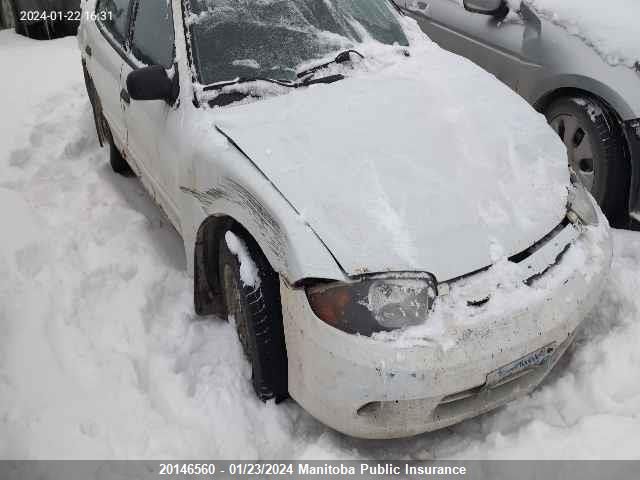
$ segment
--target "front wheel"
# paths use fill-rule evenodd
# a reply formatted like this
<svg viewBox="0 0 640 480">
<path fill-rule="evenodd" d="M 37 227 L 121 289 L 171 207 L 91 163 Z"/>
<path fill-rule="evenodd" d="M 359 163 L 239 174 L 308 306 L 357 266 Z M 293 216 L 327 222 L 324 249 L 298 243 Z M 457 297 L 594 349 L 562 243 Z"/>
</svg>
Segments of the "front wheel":
<svg viewBox="0 0 640 480">
<path fill-rule="evenodd" d="M 279 276 L 273 270 L 255 242 L 238 229 L 232 229 L 221 237 L 219 247 L 219 277 L 223 288 L 227 314 L 235 320 L 238 335 L 245 354 L 252 366 L 252 380 L 254 389 L 258 397 L 263 401 L 275 398 L 278 402 L 288 397 L 287 370 L 287 360 L 279 288 Z"/>
<path fill-rule="evenodd" d="M 629 171 L 628 162 L 625 157 L 624 138 L 614 118 L 601 103 L 588 97 L 573 97 L 556 100 L 545 112 L 548 121 L 554 130 L 560 137 L 567 149 L 569 163 L 581 181 L 594 197 L 612 223 L 622 224 L 627 215 L 627 194 L 629 187 Z"/>
</svg>

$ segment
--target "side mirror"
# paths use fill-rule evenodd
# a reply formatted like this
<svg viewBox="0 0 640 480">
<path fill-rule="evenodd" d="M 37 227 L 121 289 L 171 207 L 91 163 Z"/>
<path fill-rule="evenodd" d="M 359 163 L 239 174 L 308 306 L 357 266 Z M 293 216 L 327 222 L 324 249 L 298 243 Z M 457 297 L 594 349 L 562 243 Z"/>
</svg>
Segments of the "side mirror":
<svg viewBox="0 0 640 480">
<path fill-rule="evenodd" d="M 463 3 L 466 10 L 470 12 L 503 18 L 508 14 L 509 10 L 508 3 L 504 0 L 464 0 Z"/>
<path fill-rule="evenodd" d="M 140 68 L 133 71 L 129 74 L 126 81 L 127 87 L 130 97 L 134 100 L 164 100 L 171 103 L 175 100 L 175 93 L 174 82 L 168 76 L 164 67 L 160 65 L 155 65 L 147 67 Z"/>
</svg>

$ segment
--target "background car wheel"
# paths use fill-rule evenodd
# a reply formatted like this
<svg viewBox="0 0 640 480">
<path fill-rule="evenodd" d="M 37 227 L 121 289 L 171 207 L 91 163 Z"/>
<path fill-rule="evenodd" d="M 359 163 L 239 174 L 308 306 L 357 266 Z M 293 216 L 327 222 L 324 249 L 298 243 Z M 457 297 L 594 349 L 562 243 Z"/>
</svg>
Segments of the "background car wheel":
<svg viewBox="0 0 640 480">
<path fill-rule="evenodd" d="M 625 157 L 624 138 L 612 115 L 596 100 L 586 97 L 561 98 L 555 102 L 545 111 L 547 120 L 566 145 L 570 165 L 600 205 L 612 224 L 619 225 L 626 223 L 627 213 L 627 195 L 629 187 L 629 171 L 628 162 Z"/>
<path fill-rule="evenodd" d="M 230 232 L 245 243 L 250 257 L 257 268 L 259 279 L 255 286 L 245 285 L 241 278 L 239 258 L 229 248 L 224 234 L 220 240 L 219 249 L 219 277 L 223 288 L 227 314 L 234 317 L 239 338 L 245 353 L 252 366 L 252 379 L 255 392 L 262 401 L 275 398 L 277 402 L 288 398 L 287 363 L 279 288 L 279 277 L 273 270 L 255 242 L 236 228 Z"/>
</svg>

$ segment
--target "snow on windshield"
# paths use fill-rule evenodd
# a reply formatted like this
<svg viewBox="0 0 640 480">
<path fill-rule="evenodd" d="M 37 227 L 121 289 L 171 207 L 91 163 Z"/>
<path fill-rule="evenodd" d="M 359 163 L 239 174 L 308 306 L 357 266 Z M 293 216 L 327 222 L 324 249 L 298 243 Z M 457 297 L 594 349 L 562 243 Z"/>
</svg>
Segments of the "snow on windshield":
<svg viewBox="0 0 640 480">
<path fill-rule="evenodd" d="M 543 17 L 550 21 L 563 27 L 570 33 L 579 37 L 593 48 L 611 65 L 624 65 L 632 67 L 640 60 L 640 46 L 638 24 L 638 19 L 640 15 L 640 2 L 636 0 L 527 0 L 528 4 Z"/>
<path fill-rule="evenodd" d="M 265 0 L 261 1 L 237 0 L 193 0 L 187 22 L 191 28 L 193 43 L 193 52 L 201 83 L 206 84 L 231 80 L 241 77 L 264 77 L 293 80 L 298 66 L 310 60 L 324 57 L 331 52 L 353 47 L 354 43 L 372 39 L 382 43 L 408 45 L 407 40 L 388 0 Z"/>
</svg>

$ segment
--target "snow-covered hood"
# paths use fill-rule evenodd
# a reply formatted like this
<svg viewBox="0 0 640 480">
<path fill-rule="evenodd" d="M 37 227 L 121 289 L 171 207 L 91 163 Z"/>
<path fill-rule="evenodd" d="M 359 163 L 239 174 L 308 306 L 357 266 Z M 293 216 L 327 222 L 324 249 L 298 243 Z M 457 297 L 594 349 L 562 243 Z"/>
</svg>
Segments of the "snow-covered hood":
<svg viewBox="0 0 640 480">
<path fill-rule="evenodd" d="M 640 2 L 633 0 L 525 0 L 538 14 L 547 20 L 559 25 L 566 29 L 569 33 L 579 37 L 598 52 L 608 64 L 615 65 L 622 64 L 633 68 L 640 59 L 640 48 L 638 20 L 640 16 Z"/>
<path fill-rule="evenodd" d="M 215 126 L 236 143 L 285 196 L 319 236 L 348 274 L 355 275 L 367 272 L 430 271 L 442 282 L 487 266 L 500 257 L 523 251 L 552 230 L 565 216 L 568 175 L 565 149 L 541 116 L 534 112 L 523 100 L 473 64 L 433 46 L 386 67 L 330 85 L 319 85 L 255 103 L 217 111 Z"/>
</svg>

